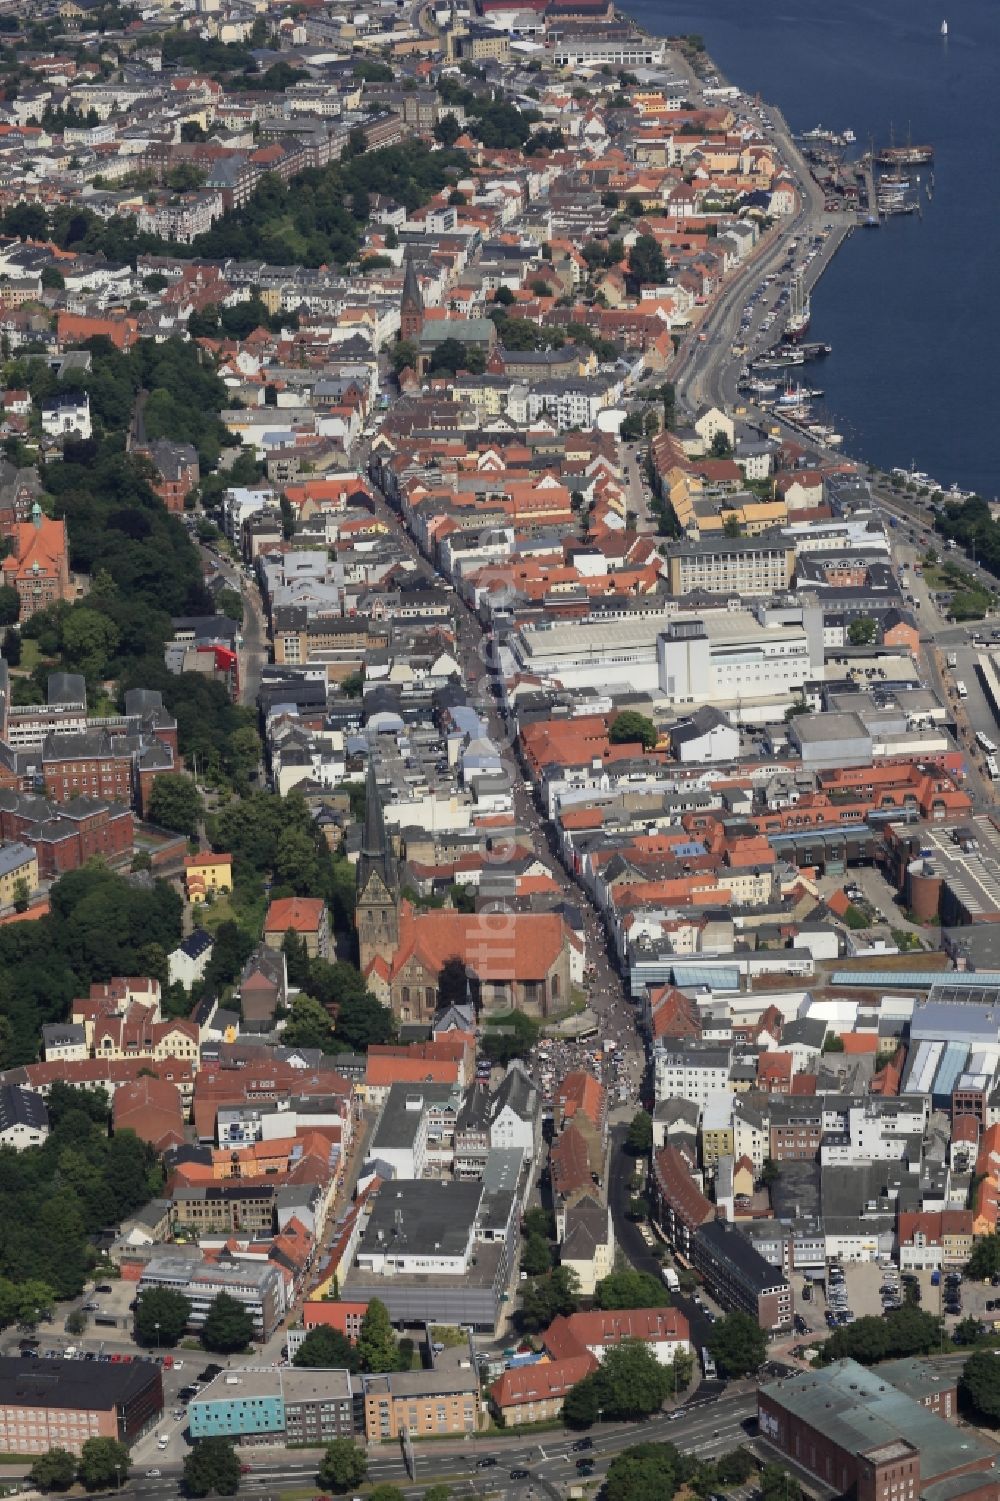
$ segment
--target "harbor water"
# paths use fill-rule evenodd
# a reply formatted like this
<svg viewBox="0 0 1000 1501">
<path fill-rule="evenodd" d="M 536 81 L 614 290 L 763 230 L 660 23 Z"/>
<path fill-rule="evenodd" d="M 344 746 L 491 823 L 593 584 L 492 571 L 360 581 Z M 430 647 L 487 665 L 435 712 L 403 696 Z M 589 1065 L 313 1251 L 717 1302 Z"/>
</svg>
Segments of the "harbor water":
<svg viewBox="0 0 1000 1501">
<path fill-rule="evenodd" d="M 811 337 L 832 343 L 835 354 L 823 365 L 824 415 L 845 437 L 845 450 L 884 468 L 911 465 L 941 483 L 1000 497 L 1000 448 L 996 436 L 1000 405 L 1000 210 L 996 191 L 1000 161 L 1000 114 L 995 107 L 1000 49 L 1000 9 L 995 0 L 839 0 L 835 7 L 821 0 L 721 0 L 629 0 L 624 7 L 648 30 L 662 34 L 698 33 L 726 78 L 780 106 L 794 131 L 852 129 L 862 151 L 873 136 L 877 144 L 927 143 L 935 148 L 933 195 L 927 197 L 928 169 L 922 169 L 921 214 L 890 219 L 877 230 L 858 230 L 843 246 L 813 296 Z"/>
</svg>

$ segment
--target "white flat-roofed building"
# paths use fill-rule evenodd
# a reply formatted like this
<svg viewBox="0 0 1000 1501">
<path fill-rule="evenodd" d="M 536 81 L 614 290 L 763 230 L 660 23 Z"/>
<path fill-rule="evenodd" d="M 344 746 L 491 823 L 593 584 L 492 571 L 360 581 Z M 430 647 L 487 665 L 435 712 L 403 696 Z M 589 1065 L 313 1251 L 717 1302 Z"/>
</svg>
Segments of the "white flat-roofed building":
<svg viewBox="0 0 1000 1501">
<path fill-rule="evenodd" d="M 655 611 L 606 620 L 585 620 L 522 628 L 511 643 L 518 670 L 538 675 L 544 679 L 558 679 L 568 689 L 594 688 L 605 689 L 618 685 L 633 692 L 657 693 L 659 683 L 657 639 L 670 617 L 668 612 Z"/>
<path fill-rule="evenodd" d="M 741 610 L 723 610 L 675 617 L 657 640 L 657 661 L 660 691 L 677 704 L 780 699 L 799 693 L 804 683 L 822 672 L 822 663 L 814 663 L 808 633 L 802 624 L 762 625 L 752 612 Z"/>
</svg>

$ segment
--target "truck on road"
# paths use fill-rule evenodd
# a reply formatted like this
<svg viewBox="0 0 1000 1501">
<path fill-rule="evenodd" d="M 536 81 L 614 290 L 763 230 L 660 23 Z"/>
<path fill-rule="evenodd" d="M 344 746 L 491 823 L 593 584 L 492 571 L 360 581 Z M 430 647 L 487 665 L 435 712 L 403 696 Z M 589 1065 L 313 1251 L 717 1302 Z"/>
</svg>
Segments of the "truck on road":
<svg viewBox="0 0 1000 1501">
<path fill-rule="evenodd" d="M 676 1292 L 680 1291 L 680 1286 L 678 1274 L 674 1268 L 664 1265 L 661 1269 L 661 1274 L 663 1282 L 671 1291 Z"/>
</svg>

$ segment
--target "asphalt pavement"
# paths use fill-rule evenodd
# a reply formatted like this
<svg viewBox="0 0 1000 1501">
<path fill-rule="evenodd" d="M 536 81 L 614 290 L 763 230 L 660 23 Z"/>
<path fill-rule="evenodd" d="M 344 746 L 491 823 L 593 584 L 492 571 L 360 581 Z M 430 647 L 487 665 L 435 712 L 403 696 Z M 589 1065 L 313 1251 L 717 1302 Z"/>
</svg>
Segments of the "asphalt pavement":
<svg viewBox="0 0 1000 1501">
<path fill-rule="evenodd" d="M 533 1440 L 493 1433 L 417 1448 L 415 1476 L 409 1476 L 400 1453 L 379 1449 L 370 1454 L 368 1482 L 397 1484 L 408 1496 L 421 1496 L 428 1485 L 444 1480 L 459 1494 L 527 1496 L 537 1494 L 561 1495 L 566 1486 L 581 1478 L 576 1467 L 581 1460 L 594 1463 L 594 1481 L 601 1480 L 611 1460 L 624 1449 L 641 1442 L 672 1440 L 681 1450 L 706 1458 L 715 1457 L 745 1442 L 757 1406 L 753 1391 L 740 1390 L 717 1397 L 698 1394 L 675 1410 L 679 1419 L 666 1412 L 636 1424 L 596 1425 L 589 1433 L 592 1447 L 583 1452 L 572 1447 L 581 1435 L 562 1430 L 546 1433 Z M 281 1490 L 311 1485 L 319 1455 L 296 1451 L 297 1458 L 270 1458 L 267 1453 L 245 1448 L 240 1457 L 249 1468 L 241 1480 L 239 1496 L 264 1501 L 277 1501 Z M 118 1494 L 153 1501 L 177 1491 L 180 1465 L 150 1465 L 162 1473 L 150 1477 L 140 1473 L 129 1479 Z M 510 1470 L 527 1470 L 527 1476 L 511 1480 Z"/>
</svg>

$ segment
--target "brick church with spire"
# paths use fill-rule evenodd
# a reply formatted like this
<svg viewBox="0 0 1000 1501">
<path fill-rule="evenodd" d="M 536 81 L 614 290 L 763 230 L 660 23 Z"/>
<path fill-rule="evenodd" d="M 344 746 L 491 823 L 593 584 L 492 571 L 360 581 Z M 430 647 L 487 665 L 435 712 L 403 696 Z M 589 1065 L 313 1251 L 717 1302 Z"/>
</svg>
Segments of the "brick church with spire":
<svg viewBox="0 0 1000 1501">
<path fill-rule="evenodd" d="M 401 303 L 401 320 L 400 335 L 402 340 L 418 341 L 423 330 L 424 322 L 424 303 L 416 271 L 409 248 L 405 256 L 404 282 Z"/>
<path fill-rule="evenodd" d="M 376 781 L 373 764 L 370 759 L 367 776 L 365 820 L 357 873 L 356 920 L 358 934 L 360 967 L 364 975 L 374 959 L 382 959 L 387 966 L 391 964 L 399 942 L 399 877 L 396 859 L 386 831 L 381 798 Z"/>
</svg>

